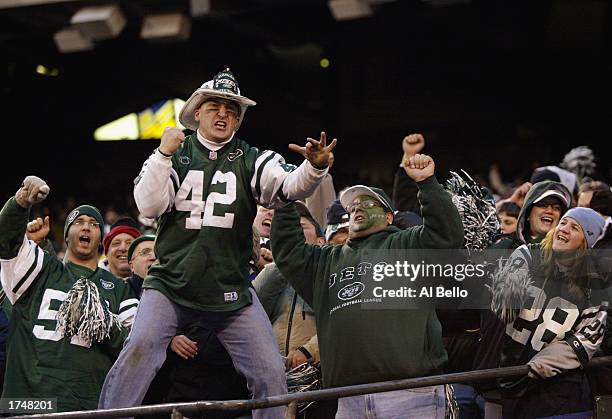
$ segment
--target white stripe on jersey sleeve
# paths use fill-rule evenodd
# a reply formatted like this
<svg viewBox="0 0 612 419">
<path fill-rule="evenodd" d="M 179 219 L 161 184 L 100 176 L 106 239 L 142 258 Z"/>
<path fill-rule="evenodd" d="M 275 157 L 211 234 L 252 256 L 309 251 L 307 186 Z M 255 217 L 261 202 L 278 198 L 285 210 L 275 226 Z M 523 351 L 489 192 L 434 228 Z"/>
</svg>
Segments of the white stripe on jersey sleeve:
<svg viewBox="0 0 612 419">
<path fill-rule="evenodd" d="M 163 156 L 159 153 L 156 150 L 145 162 L 139 175 L 134 182 L 134 196 L 137 207 L 142 215 L 149 218 L 157 218 L 172 207 L 174 196 L 174 189 L 171 179 L 172 163 L 171 159 Z"/>
<path fill-rule="evenodd" d="M 0 259 L 0 278 L 3 290 L 13 305 L 28 289 L 42 269 L 44 258 L 44 253 L 40 247 L 34 242 L 29 240 L 24 236 L 24 240 L 16 257 L 8 260 Z"/>
<path fill-rule="evenodd" d="M 298 168 L 287 175 L 282 187 L 282 190 L 285 197 L 290 200 L 303 200 L 312 195 L 322 180 L 328 172 L 328 168 L 322 169 L 317 169 L 305 159 Z"/>
<path fill-rule="evenodd" d="M 173 167 L 171 170 L 170 175 L 174 182 L 174 186 L 172 184 L 168 191 L 169 195 L 169 200 L 171 204 L 170 204 L 166 210 L 166 212 L 169 212 L 172 208 L 172 204 L 174 203 L 176 192 L 180 187 L 181 182 L 178 174 Z"/>
<path fill-rule="evenodd" d="M 131 327 L 134 322 L 135 317 L 137 312 L 137 306 L 134 306 L 122 312 L 118 315 L 118 319 L 123 327 Z"/>
<path fill-rule="evenodd" d="M 285 205 L 287 201 L 298 200 L 303 200 L 311 195 L 327 173 L 328 169 L 319 170 L 315 168 L 306 160 L 295 170 L 289 171 L 284 159 L 282 156 L 269 150 L 265 151 L 256 159 L 254 175 L 251 181 L 251 187 L 253 195 L 258 203 L 268 208 L 279 207 Z"/>
<path fill-rule="evenodd" d="M 136 306 L 139 304 L 139 300 L 135 298 L 131 298 L 121 302 L 119 308 L 119 313 L 120 313 L 130 306 Z"/>
<path fill-rule="evenodd" d="M 252 193 L 256 201 L 260 203 L 260 195 L 257 190 L 258 182 L 257 183 L 258 178 L 258 174 L 262 165 L 275 153 L 269 150 L 265 150 L 256 158 L 255 165 L 254 173 L 250 184 Z"/>
</svg>

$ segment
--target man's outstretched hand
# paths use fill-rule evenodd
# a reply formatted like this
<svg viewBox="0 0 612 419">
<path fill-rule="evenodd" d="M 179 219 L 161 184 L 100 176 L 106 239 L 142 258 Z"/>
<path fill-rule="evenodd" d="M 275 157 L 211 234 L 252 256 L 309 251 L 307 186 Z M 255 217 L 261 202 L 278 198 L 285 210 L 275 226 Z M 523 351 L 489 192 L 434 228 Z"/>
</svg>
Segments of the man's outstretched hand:
<svg viewBox="0 0 612 419">
<path fill-rule="evenodd" d="M 35 176 L 27 176 L 24 180 L 21 186 L 14 196 L 16 201 L 22 208 L 29 208 L 33 205 L 40 203 L 46 198 L 50 191 L 49 187 L 45 181 Z"/>
<path fill-rule="evenodd" d="M 321 132 L 320 139 L 319 141 L 309 137 L 304 148 L 296 144 L 289 144 L 289 149 L 300 154 L 312 164 L 316 168 L 323 169 L 329 166 L 332 154 L 331 152 L 337 143 L 337 139 L 334 138 L 328 146 L 325 132 Z"/>
</svg>

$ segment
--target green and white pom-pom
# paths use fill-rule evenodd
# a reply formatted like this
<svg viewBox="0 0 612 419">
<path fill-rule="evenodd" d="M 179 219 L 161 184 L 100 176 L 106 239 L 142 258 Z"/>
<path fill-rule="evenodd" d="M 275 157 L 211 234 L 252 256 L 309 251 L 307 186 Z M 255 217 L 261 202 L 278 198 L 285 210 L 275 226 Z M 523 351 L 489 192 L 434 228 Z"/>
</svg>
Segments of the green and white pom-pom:
<svg viewBox="0 0 612 419">
<path fill-rule="evenodd" d="M 317 390 L 321 388 L 321 372 L 319 367 L 307 363 L 305 363 L 292 369 L 286 373 L 288 393 L 303 392 Z M 308 409 L 314 402 L 312 401 L 298 402 L 298 412 L 302 413 Z"/>
<path fill-rule="evenodd" d="M 445 189 L 452 194 L 452 202 L 456 206 L 461 218 L 464 229 L 464 245 L 467 250 L 483 250 L 490 246 L 495 238 L 500 232 L 500 222 L 496 212 L 495 203 L 493 197 L 466 172 L 462 170 L 467 179 L 466 181 L 457 173 L 451 171 L 451 178 L 446 181 Z"/>
<path fill-rule="evenodd" d="M 505 265 L 501 266 L 504 262 L 500 261 L 498 267 L 491 276 L 491 285 L 487 285 L 491 292 L 491 310 L 506 324 L 514 321 L 529 295 L 529 287 L 533 282 L 528 268 L 524 267 L 517 269 L 513 268 L 512 263 L 505 263 Z"/>
<path fill-rule="evenodd" d="M 111 312 L 106 302 L 101 299 L 99 291 L 96 285 L 88 279 L 83 277 L 76 281 L 72 288 L 68 293 L 66 298 L 59 308 L 57 318 L 57 330 L 65 336 L 70 337 L 76 335 L 83 339 L 93 343 L 102 341 L 109 337 L 113 327 L 122 328 L 117 315 Z"/>
<path fill-rule="evenodd" d="M 449 384 L 444 385 L 446 400 L 446 404 L 445 419 L 460 419 L 460 410 L 455 394 L 453 386 Z"/>
</svg>

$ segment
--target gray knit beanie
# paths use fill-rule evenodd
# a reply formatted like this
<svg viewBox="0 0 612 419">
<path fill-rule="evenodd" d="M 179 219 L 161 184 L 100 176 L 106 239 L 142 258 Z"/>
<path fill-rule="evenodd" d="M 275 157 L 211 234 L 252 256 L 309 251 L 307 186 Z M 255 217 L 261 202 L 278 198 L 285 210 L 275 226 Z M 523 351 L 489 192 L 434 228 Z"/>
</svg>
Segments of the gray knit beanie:
<svg viewBox="0 0 612 419">
<path fill-rule="evenodd" d="M 590 208 L 579 207 L 575 207 L 566 212 L 561 219 L 568 217 L 576 221 L 581 226 L 589 248 L 592 248 L 602 234 L 605 224 L 605 220 L 597 212 Z"/>
</svg>

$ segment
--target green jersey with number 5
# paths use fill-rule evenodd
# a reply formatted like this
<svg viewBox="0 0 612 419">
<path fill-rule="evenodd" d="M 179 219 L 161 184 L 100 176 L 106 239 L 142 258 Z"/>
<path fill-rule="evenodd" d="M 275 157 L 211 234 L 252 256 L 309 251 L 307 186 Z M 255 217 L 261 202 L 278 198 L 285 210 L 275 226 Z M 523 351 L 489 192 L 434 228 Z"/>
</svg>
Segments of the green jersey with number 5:
<svg viewBox="0 0 612 419">
<path fill-rule="evenodd" d="M 278 207 L 293 199 L 301 199 L 313 192 L 326 171 L 314 169 L 307 161 L 296 170 L 294 165 L 286 164 L 282 156 L 272 151 L 262 151 L 235 137 L 217 150 L 208 149 L 195 133 L 187 138 L 171 159 L 156 152 L 148 159 L 135 183 L 135 200 L 142 214 L 160 217 L 155 248 L 159 263 L 152 265 L 142 287 L 157 289 L 179 305 L 206 311 L 233 311 L 251 303 L 249 290 L 248 269 L 253 247 L 253 222 L 258 203 L 268 207 Z"/>
<path fill-rule="evenodd" d="M 58 411 L 87 410 L 96 408 L 100 391 L 106 375 L 120 351 L 136 313 L 138 302 L 130 293 L 129 285 L 100 267 L 93 271 L 85 267 L 68 262 L 66 264 L 45 252 L 33 242 L 24 238 L 29 210 L 21 208 L 11 197 L 0 213 L 0 249 L 2 286 L 6 296 L 3 306 L 9 304 L 10 318 L 9 334 L 7 346 L 7 364 L 2 398 L 56 398 Z M 113 331 L 108 339 L 100 343 L 92 343 L 76 336 L 66 337 L 56 330 L 58 310 L 76 280 L 82 277 L 88 278 L 97 286 L 101 297 L 118 317 L 124 327 Z"/>
</svg>

